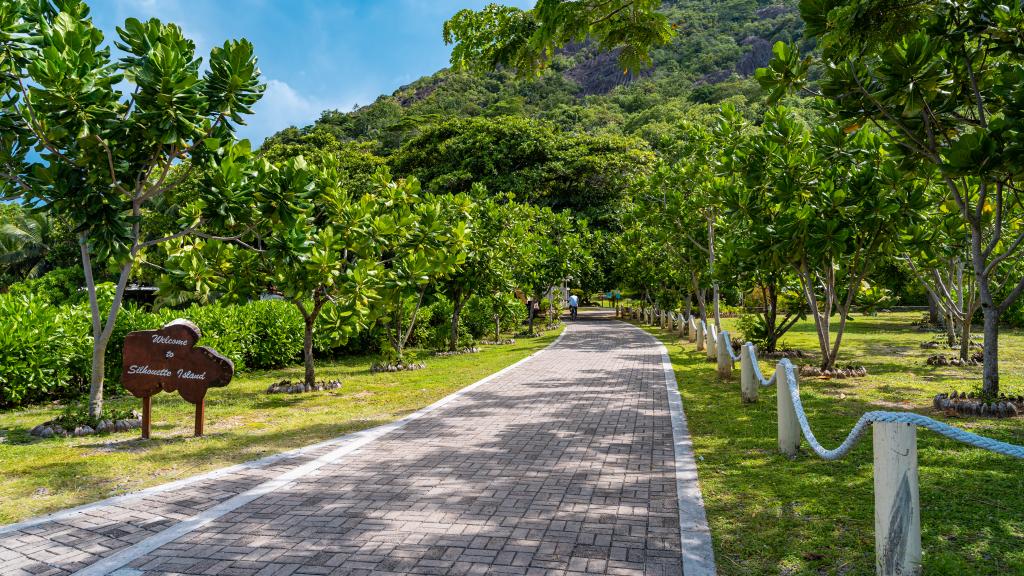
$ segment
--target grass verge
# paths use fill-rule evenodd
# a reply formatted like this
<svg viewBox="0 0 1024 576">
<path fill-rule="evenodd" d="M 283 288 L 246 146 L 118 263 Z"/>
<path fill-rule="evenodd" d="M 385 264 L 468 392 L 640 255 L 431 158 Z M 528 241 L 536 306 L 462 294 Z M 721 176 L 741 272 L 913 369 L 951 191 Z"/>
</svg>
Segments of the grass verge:
<svg viewBox="0 0 1024 576">
<path fill-rule="evenodd" d="M 370 374 L 371 357 L 353 357 L 318 365 L 317 379 L 343 381 L 342 389 L 304 394 L 265 394 L 268 385 L 285 378 L 302 379 L 302 367 L 246 374 L 235 379 L 227 388 L 211 389 L 206 398 L 206 436 L 192 438 L 193 408 L 176 394 L 159 394 L 153 398 L 153 439 L 141 441 L 138 431 L 79 438 L 34 439 L 27 432 L 34 426 L 59 415 L 59 407 L 47 406 L 0 412 L 0 525 L 117 495 L 291 449 L 393 421 L 430 404 L 549 345 L 561 331 L 561 327 L 535 339 L 518 339 L 514 345 L 482 346 L 480 353 L 436 358 L 424 352 L 412 352 L 409 360 L 427 362 L 426 370 Z M 111 399 L 107 406 L 121 408 L 140 407 L 140 400 L 130 397 Z"/>
<path fill-rule="evenodd" d="M 712 534 L 720 575 L 874 574 L 873 493 L 871 439 L 866 435 L 851 453 L 836 463 L 821 460 L 803 444 L 801 454 L 793 461 L 780 455 L 776 445 L 775 389 L 762 387 L 759 402 L 745 406 L 740 400 L 738 368 L 730 381 L 717 378 L 712 364 L 690 344 L 660 330 L 645 328 L 665 342 L 671 354 L 698 461 L 698 471 Z M 921 430 L 918 439 L 924 573 L 931 575 L 996 575 L 1024 573 L 1024 462 L 970 447 Z M 1024 444 L 1024 419 L 986 419 L 948 418 L 930 408 L 933 394 L 953 389 L 970 390 L 980 382 L 980 368 L 928 367 L 924 359 L 938 351 L 919 347 L 933 336 L 911 326 L 920 314 L 898 313 L 856 318 L 844 339 L 840 361 L 867 366 L 868 377 L 841 380 L 801 379 L 801 396 L 812 428 L 822 445 L 834 449 L 845 437 L 860 415 L 869 410 L 912 410 L 978 433 L 1016 444 Z M 1008 330 L 1001 335 L 1001 382 L 1006 393 L 1024 394 L 1024 332 Z M 802 321 L 786 338 L 786 345 L 816 353 L 813 324 Z M 761 362 L 765 376 L 771 375 L 775 362 Z M 734 321 L 724 320 L 723 328 L 733 330 Z M 816 363 L 814 358 L 799 362 Z"/>
</svg>

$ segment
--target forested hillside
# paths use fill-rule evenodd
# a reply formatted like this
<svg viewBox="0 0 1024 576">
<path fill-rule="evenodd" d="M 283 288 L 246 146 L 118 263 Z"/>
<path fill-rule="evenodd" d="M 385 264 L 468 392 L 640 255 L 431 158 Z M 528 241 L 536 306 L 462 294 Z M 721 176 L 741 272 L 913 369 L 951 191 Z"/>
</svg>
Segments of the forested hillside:
<svg viewBox="0 0 1024 576">
<path fill-rule="evenodd" d="M 340 141 L 371 140 L 379 143 L 377 153 L 385 156 L 397 150 L 406 141 L 453 117 L 488 117 L 519 116 L 547 123 L 555 129 L 598 135 L 638 136 L 656 148 L 664 145 L 663 118 L 678 117 L 679 112 L 701 103 L 716 103 L 733 96 L 755 97 L 761 92 L 751 77 L 755 69 L 767 64 L 773 42 L 800 40 L 803 27 L 793 0 L 673 0 L 663 8 L 679 32 L 671 45 L 654 51 L 654 66 L 637 75 L 623 74 L 614 53 L 601 53 L 589 45 L 573 45 L 562 51 L 549 70 L 536 79 L 517 79 L 510 71 L 478 75 L 443 70 L 419 80 L 354 111 L 326 110 L 313 126 L 286 129 L 268 140 L 268 145 L 293 142 L 320 128 Z"/>
</svg>

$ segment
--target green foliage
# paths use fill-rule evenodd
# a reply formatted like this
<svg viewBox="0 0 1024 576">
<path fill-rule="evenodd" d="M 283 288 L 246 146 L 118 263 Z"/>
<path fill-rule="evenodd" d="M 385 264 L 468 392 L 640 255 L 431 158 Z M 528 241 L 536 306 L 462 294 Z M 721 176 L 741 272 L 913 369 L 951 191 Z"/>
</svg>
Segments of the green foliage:
<svg viewBox="0 0 1024 576">
<path fill-rule="evenodd" d="M 862 288 L 858 293 L 855 302 L 860 312 L 867 315 L 876 316 L 881 309 L 894 304 L 894 299 L 892 293 L 889 289 L 875 284 L 871 284 L 864 282 Z"/>
<path fill-rule="evenodd" d="M 443 33 L 446 44 L 455 44 L 451 57 L 452 67 L 491 70 L 506 66 L 515 69 L 524 75 L 534 73 L 547 65 L 557 50 L 572 42 L 593 41 L 602 51 L 617 50 L 620 65 L 627 71 L 652 65 L 650 49 L 667 43 L 673 36 L 673 29 L 665 15 L 657 11 L 661 4 L 660 0 L 585 0 L 570 2 L 562 0 L 539 0 L 531 11 L 491 4 L 479 11 L 462 10 L 445 23 Z"/>
<path fill-rule="evenodd" d="M 454 119 L 429 128 L 406 142 L 391 161 L 397 173 L 416 175 L 429 191 L 450 193 L 471 192 L 475 186 L 483 186 L 477 194 L 513 195 L 516 200 L 560 210 L 570 210 L 603 228 L 616 228 L 617 214 L 629 188 L 649 174 L 655 160 L 646 143 L 632 138 L 567 134 L 559 131 L 550 123 L 515 117 L 490 118 Z"/>
<path fill-rule="evenodd" d="M 52 305 L 58 306 L 66 304 L 83 302 L 86 296 L 83 289 L 84 283 L 84 277 L 80 267 L 69 267 L 52 270 L 38 278 L 26 280 L 12 284 L 9 288 L 9 293 L 15 295 L 32 295 Z"/>
<path fill-rule="evenodd" d="M 249 148 L 235 143 L 234 127 L 242 123 L 264 92 L 252 45 L 246 40 L 230 41 L 212 49 L 205 65 L 178 25 L 127 19 L 112 42 L 122 57 L 114 59 L 110 43 L 92 21 L 88 6 L 80 0 L 46 2 L 11 0 L 0 11 L 0 53 L 4 54 L 0 88 L 0 200 L 20 199 L 46 209 L 49 216 L 64 223 L 78 236 L 89 297 L 95 358 L 105 353 L 128 282 L 139 255 L 149 246 L 201 231 L 224 232 L 236 224 L 249 187 L 239 186 L 241 175 L 220 165 L 223 158 L 232 159 L 232 150 Z M 197 187 L 181 207 L 175 233 L 167 236 L 148 223 L 164 195 L 185 180 L 172 171 L 183 160 L 195 168 L 219 173 L 218 185 Z M 105 317 L 99 317 L 94 263 L 118 271 L 115 293 Z M 103 403 L 103 371 L 97 362 L 91 374 L 90 416 L 99 417 Z"/>
<path fill-rule="evenodd" d="M 73 309 L 59 309 L 48 304 L 45 300 L 28 295 L 0 295 L 0 318 L 4 319 L 5 328 L 0 333 L 0 406 L 6 407 L 45 400 L 53 397 L 72 396 L 81 393 L 84 380 L 81 370 L 83 358 L 87 359 L 91 342 L 84 332 L 73 330 L 74 325 L 86 325 L 73 317 L 79 312 Z"/>
<path fill-rule="evenodd" d="M 56 399 L 74 399 L 87 391 L 91 358 L 91 339 L 87 304 L 56 304 L 41 297 L 25 294 L 0 294 L 0 316 L 11 323 L 11 329 L 0 335 L 2 365 L 0 369 L 0 406 L 11 406 Z M 294 363 L 302 352 L 302 318 L 293 305 L 278 301 L 256 301 L 242 305 L 193 305 L 182 310 L 166 309 L 154 312 L 128 305 L 120 314 L 106 353 L 105 368 L 111 393 L 123 393 L 118 384 L 122 369 L 121 359 L 125 337 L 129 332 L 157 329 L 177 318 L 185 318 L 197 324 L 203 334 L 199 344 L 213 348 L 233 361 L 237 371 L 280 368 Z"/>
<path fill-rule="evenodd" d="M 1021 49 L 1020 32 L 1024 26 L 1024 10 L 1019 3 L 886 0 L 803 0 L 799 5 L 809 36 L 820 44 L 820 66 L 810 68 L 793 57 L 794 49 L 780 48 L 770 67 L 759 79 L 775 96 L 807 86 L 809 70 L 821 70 L 822 109 L 839 125 L 854 130 L 867 123 L 875 124 L 893 140 L 892 152 L 901 169 L 920 179 L 939 182 L 945 194 L 932 199 L 932 205 L 957 216 L 970 238 L 969 256 L 985 324 L 984 386 L 987 396 L 999 394 L 998 335 L 1000 318 L 1024 292 L 1024 278 L 1020 265 L 1024 258 L 1024 214 L 1020 181 L 1024 140 L 1024 89 L 1024 53 Z"/>
<path fill-rule="evenodd" d="M 302 316 L 295 307 L 284 302 L 270 300 L 253 302 L 238 308 L 240 314 L 247 317 L 250 339 L 246 353 L 247 366 L 251 369 L 263 369 L 280 368 L 294 363 L 302 355 Z"/>
</svg>

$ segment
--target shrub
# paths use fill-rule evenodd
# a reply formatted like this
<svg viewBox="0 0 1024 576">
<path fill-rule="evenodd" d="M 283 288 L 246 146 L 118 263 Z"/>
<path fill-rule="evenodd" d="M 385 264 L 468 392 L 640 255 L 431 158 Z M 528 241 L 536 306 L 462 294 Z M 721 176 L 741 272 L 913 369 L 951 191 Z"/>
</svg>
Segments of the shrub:
<svg viewBox="0 0 1024 576">
<path fill-rule="evenodd" d="M 68 327 L 77 324 L 69 315 L 71 311 L 58 309 L 31 295 L 0 295 L 0 316 L 4 321 L 4 330 L 0 331 L 0 405 L 11 406 L 44 400 L 56 396 L 66 397 L 81 394 L 84 382 L 80 371 L 84 356 L 87 367 L 91 338 L 77 331 L 69 331 Z"/>
<path fill-rule="evenodd" d="M 212 348 L 232 361 L 237 372 L 241 372 L 250 367 L 250 351 L 257 336 L 250 325 L 252 320 L 252 304 L 241 306 L 222 306 L 214 305 L 202 306 L 194 304 L 185 310 L 161 310 L 159 325 L 164 325 L 178 318 L 185 318 L 200 327 L 201 337 L 198 344 Z"/>
<path fill-rule="evenodd" d="M 52 305 L 72 304 L 84 301 L 85 294 L 83 289 L 84 283 L 84 274 L 81 267 L 57 268 L 38 278 L 27 280 L 10 285 L 9 293 L 13 295 L 32 295 L 37 298 Z"/>
<path fill-rule="evenodd" d="M 515 332 L 527 318 L 526 306 L 512 294 L 502 294 L 498 296 L 475 296 L 466 304 L 463 315 L 466 325 L 475 338 L 492 338 L 494 327 L 494 310 L 498 310 L 501 316 L 501 330 Z"/>
<path fill-rule="evenodd" d="M 246 364 L 251 369 L 264 369 L 279 368 L 295 363 L 302 355 L 304 332 L 304 324 L 301 314 L 294 304 L 282 301 L 267 300 L 252 302 L 243 306 L 241 312 L 247 319 L 247 328 L 251 338 L 246 356 Z"/>
</svg>

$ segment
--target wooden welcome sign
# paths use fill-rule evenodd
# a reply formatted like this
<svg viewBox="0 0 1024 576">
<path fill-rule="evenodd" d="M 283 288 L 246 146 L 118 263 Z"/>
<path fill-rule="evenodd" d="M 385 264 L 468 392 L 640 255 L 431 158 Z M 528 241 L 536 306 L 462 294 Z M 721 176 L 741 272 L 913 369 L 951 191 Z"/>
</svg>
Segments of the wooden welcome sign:
<svg viewBox="0 0 1024 576">
<path fill-rule="evenodd" d="M 207 390 L 212 387 L 224 387 L 231 381 L 234 370 L 233 362 L 208 347 L 196 346 L 201 334 L 199 328 L 189 320 L 179 319 L 169 323 L 159 330 L 140 331 L 129 333 L 124 342 L 122 384 L 133 395 L 143 400 L 142 438 L 149 438 L 151 425 L 151 397 L 161 391 L 172 392 L 176 391 L 187 401 L 195 405 L 195 436 L 203 435 L 204 401 Z"/>
</svg>

